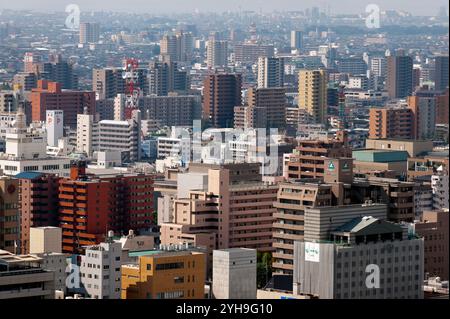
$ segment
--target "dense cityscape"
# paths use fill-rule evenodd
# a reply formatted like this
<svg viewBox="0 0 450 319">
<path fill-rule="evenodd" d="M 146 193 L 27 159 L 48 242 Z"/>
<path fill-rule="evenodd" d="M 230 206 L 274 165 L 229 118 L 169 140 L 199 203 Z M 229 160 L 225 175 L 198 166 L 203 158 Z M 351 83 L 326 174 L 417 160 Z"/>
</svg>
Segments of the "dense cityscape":
<svg viewBox="0 0 450 319">
<path fill-rule="evenodd" d="M 293 6 L 291 10 L 268 11 L 259 8 L 212 12 L 193 7 L 190 12 L 154 13 L 146 9 L 125 11 L 89 10 L 80 5 L 56 2 L 53 10 L 17 10 L 0 3 L 0 299 L 230 299 L 263 300 L 288 299 L 448 299 L 449 259 L 449 27 L 448 4 L 444 1 L 428 15 L 363 3 L 361 13 L 338 13 L 337 3 Z"/>
</svg>

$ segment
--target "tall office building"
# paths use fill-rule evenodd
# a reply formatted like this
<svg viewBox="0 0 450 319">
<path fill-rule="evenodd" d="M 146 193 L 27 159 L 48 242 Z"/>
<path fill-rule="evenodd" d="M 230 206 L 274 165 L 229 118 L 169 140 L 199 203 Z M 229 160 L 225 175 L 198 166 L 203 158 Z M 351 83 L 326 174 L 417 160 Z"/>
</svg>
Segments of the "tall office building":
<svg viewBox="0 0 450 319">
<path fill-rule="evenodd" d="M 358 216 L 339 225 L 327 225 L 328 218 L 321 218 L 320 213 L 316 218 L 316 222 L 314 226 L 321 230 L 330 227 L 314 240 L 305 233 L 305 241 L 294 242 L 294 272 L 293 285 L 294 295 L 305 295 L 322 299 L 390 299 L 394 298 L 419 299 L 423 298 L 423 269 L 424 243 L 423 239 L 408 233 L 408 229 L 402 225 L 389 222 L 376 217 L 366 215 Z M 369 283 L 369 274 L 374 273 L 378 269 L 378 277 Z M 329 215 L 330 220 L 337 219 L 339 215 Z"/>
<path fill-rule="evenodd" d="M 116 151 L 121 153 L 122 162 L 126 162 L 139 161 L 141 154 L 141 112 L 137 110 L 132 112 L 132 118 L 127 120 L 104 120 L 97 122 L 98 117 L 88 114 L 78 114 L 77 135 L 77 151 L 84 152 L 91 157 L 94 151 Z"/>
<path fill-rule="evenodd" d="M 170 61 L 179 62 L 188 62 L 192 59 L 193 42 L 193 38 L 191 33 L 186 33 L 181 31 L 173 35 L 164 35 L 160 42 L 160 52 L 162 56 L 166 56 L 170 58 Z"/>
<path fill-rule="evenodd" d="M 264 88 L 283 87 L 285 75 L 284 70 L 284 58 L 262 57 L 258 57 L 258 74 L 257 78 L 258 88 Z"/>
<path fill-rule="evenodd" d="M 264 113 L 266 118 L 265 128 L 282 128 L 286 126 L 286 106 L 287 102 L 286 95 L 286 90 L 283 88 L 277 87 L 279 88 L 250 88 L 247 93 L 247 105 L 252 108 L 265 109 Z"/>
<path fill-rule="evenodd" d="M 72 63 L 66 60 L 59 54 L 54 54 L 49 56 L 49 62 L 43 63 L 37 72 L 41 80 L 42 79 L 60 83 L 62 89 L 73 90 L 78 90 L 78 76 L 73 67 Z"/>
<path fill-rule="evenodd" d="M 387 56 L 387 89 L 389 98 L 394 99 L 401 98 L 405 98 L 411 95 L 413 88 L 413 61 L 411 57 L 402 55 L 395 56 Z"/>
<path fill-rule="evenodd" d="M 150 65 L 148 74 L 148 78 L 149 94 L 154 94 L 158 96 L 167 96 L 171 92 L 175 92 L 179 91 L 183 92 L 188 90 L 190 86 L 189 79 L 187 72 L 178 68 L 178 64 L 176 62 L 166 61 L 153 61 Z"/>
<path fill-rule="evenodd" d="M 336 195 L 341 199 L 349 196 L 351 191 L 347 190 L 341 194 L 335 190 L 337 184 L 329 183 L 323 183 L 305 180 L 305 182 L 300 182 L 280 183 L 277 197 L 277 201 L 274 205 L 277 210 L 275 216 L 273 235 L 274 241 L 273 246 L 276 250 L 273 254 L 273 265 L 274 273 L 287 274 L 292 274 L 294 270 L 294 242 L 304 240 L 308 233 L 314 230 L 325 231 L 340 221 L 348 221 L 363 214 L 367 214 L 382 218 L 386 218 L 387 210 L 386 205 L 378 204 L 366 207 L 360 204 L 356 205 L 334 205 Z M 322 226 L 317 230 L 318 221 L 326 221 L 327 225 Z M 334 216 L 338 218 L 329 218 Z"/>
<path fill-rule="evenodd" d="M 337 61 L 337 68 L 340 73 L 347 73 L 351 75 L 366 75 L 367 71 L 367 64 L 362 57 L 354 56 L 350 57 L 346 57 L 342 58 Z M 328 65 L 327 63 L 327 67 L 329 67 Z"/>
<path fill-rule="evenodd" d="M 434 74 L 435 90 L 444 90 L 449 87 L 449 57 L 448 55 L 446 56 L 439 56 L 435 57 L 435 72 Z"/>
<path fill-rule="evenodd" d="M 290 45 L 292 49 L 302 50 L 304 46 L 303 39 L 303 33 L 304 32 L 300 31 L 293 30 L 292 32 L 291 30 Z"/>
<path fill-rule="evenodd" d="M 98 23 L 93 23 L 83 22 L 85 23 L 80 23 L 79 30 L 79 42 L 80 44 L 97 43 L 99 40 L 100 32 L 100 28 Z"/>
<path fill-rule="evenodd" d="M 204 81 L 203 118 L 208 121 L 213 127 L 222 128 L 233 127 L 234 115 L 234 107 L 241 105 L 241 92 L 242 80 L 240 74 L 218 73 L 207 75 Z"/>
<path fill-rule="evenodd" d="M 252 64 L 257 62 L 258 58 L 262 56 L 266 57 L 270 57 L 274 56 L 274 45 L 266 45 L 251 43 L 244 43 L 242 44 L 236 44 L 234 48 L 235 56 L 235 61 L 239 63 L 248 64 Z"/>
<path fill-rule="evenodd" d="M 372 75 L 383 78 L 386 77 L 387 69 L 387 65 L 386 58 L 384 57 L 372 57 L 370 61 L 370 70 L 372 74 Z"/>
<path fill-rule="evenodd" d="M 122 94 L 126 93 L 126 82 L 123 76 L 123 68 L 104 68 L 102 69 L 93 69 L 92 74 L 92 91 L 96 92 L 96 94 L 100 100 L 106 99 L 113 98 L 117 96 L 117 94 Z M 145 68 L 137 68 L 137 82 L 134 86 L 138 86 L 143 95 L 149 94 L 149 84 L 148 77 L 149 70 Z"/>
<path fill-rule="evenodd" d="M 413 138 L 423 140 L 426 139 L 433 139 L 435 134 L 436 129 L 437 109 L 437 99 L 433 91 L 421 90 L 417 90 L 413 96 L 409 96 L 407 99 L 409 109 L 412 111 L 413 117 Z"/>
<path fill-rule="evenodd" d="M 298 105 L 301 110 L 305 110 L 309 117 L 312 123 L 327 125 L 327 74 L 325 70 L 300 70 L 299 75 L 299 88 Z"/>
<path fill-rule="evenodd" d="M 207 64 L 208 68 L 222 67 L 227 66 L 228 62 L 228 41 L 221 41 L 209 39 L 207 46 Z"/>
</svg>

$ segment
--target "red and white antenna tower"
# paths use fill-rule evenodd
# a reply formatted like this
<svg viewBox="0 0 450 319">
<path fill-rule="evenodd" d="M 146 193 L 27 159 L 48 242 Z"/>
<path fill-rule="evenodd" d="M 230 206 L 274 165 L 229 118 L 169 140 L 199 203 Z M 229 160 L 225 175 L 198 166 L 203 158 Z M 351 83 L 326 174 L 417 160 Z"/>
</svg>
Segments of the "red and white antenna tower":
<svg viewBox="0 0 450 319">
<path fill-rule="evenodd" d="M 132 111 L 138 109 L 138 104 L 140 93 L 140 89 L 138 85 L 139 76 L 138 72 L 138 68 L 139 64 L 137 60 L 132 58 L 128 58 L 124 60 L 123 67 L 123 71 L 122 75 L 126 82 L 126 89 L 125 112 L 125 118 L 130 119 L 132 115 Z"/>
</svg>

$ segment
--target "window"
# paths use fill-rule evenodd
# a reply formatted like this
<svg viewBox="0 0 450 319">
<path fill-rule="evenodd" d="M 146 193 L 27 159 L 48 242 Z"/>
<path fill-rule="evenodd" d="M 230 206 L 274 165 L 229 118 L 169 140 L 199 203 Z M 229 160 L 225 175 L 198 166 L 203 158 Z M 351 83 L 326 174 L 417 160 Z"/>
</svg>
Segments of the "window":
<svg viewBox="0 0 450 319">
<path fill-rule="evenodd" d="M 184 262 L 178 262 L 180 263 L 175 263 L 157 264 L 156 266 L 156 270 L 162 270 L 177 269 L 184 268 Z"/>
</svg>

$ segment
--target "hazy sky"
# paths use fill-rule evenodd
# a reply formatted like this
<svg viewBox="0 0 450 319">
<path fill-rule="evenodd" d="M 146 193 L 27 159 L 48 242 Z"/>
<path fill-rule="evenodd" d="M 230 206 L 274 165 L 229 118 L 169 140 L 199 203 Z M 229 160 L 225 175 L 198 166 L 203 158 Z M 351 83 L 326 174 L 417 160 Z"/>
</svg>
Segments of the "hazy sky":
<svg viewBox="0 0 450 319">
<path fill-rule="evenodd" d="M 447 0 L 18 0 L 14 1 L 0 0 L 0 9 L 30 9 L 42 11 L 46 10 L 57 11 L 64 11 L 66 5 L 72 3 L 80 5 L 81 11 L 123 11 L 157 13 L 178 12 L 191 12 L 197 9 L 202 12 L 208 11 L 245 10 L 251 10 L 268 12 L 274 10 L 302 10 L 309 7 L 316 6 L 324 8 L 329 4 L 333 13 L 363 13 L 367 4 L 373 3 L 379 5 L 382 10 L 391 9 L 404 10 L 414 14 L 431 15 L 435 15 L 439 7 L 443 5 L 447 7 Z"/>
</svg>

